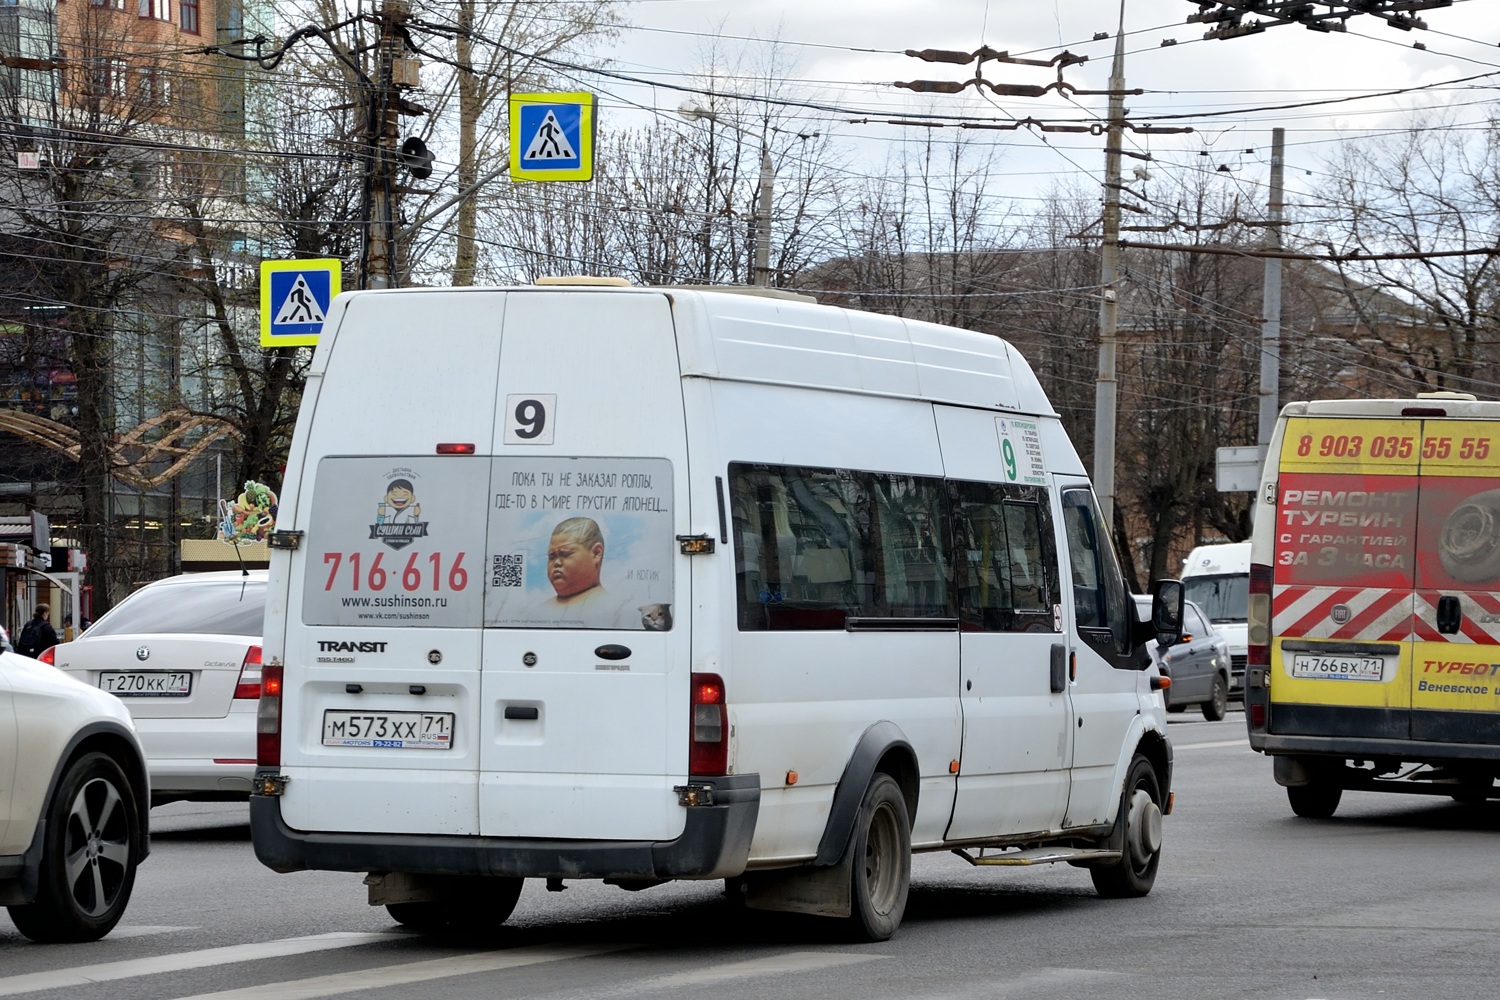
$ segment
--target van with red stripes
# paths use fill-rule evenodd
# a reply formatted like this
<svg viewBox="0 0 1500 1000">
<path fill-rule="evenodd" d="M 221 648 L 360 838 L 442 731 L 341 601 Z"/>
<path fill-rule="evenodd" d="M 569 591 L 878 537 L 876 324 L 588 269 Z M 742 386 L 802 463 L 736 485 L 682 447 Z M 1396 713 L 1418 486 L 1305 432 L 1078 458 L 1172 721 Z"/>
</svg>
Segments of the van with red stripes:
<svg viewBox="0 0 1500 1000">
<path fill-rule="evenodd" d="M 630 287 L 617 279 L 577 279 L 519 288 L 399 289 L 340 294 L 332 305 L 308 373 L 271 548 L 252 833 L 257 856 L 272 869 L 358 872 L 373 903 L 407 927 L 475 930 L 507 919 L 527 879 L 556 890 L 577 879 L 642 890 L 676 879 L 721 880 L 736 906 L 824 915 L 865 941 L 890 937 L 905 912 L 913 851 L 950 853 L 976 865 L 1074 864 L 1108 897 L 1145 896 L 1156 877 L 1173 764 L 1159 676 L 1146 647 L 1179 639 L 1183 585 L 1163 580 L 1149 623 L 1140 621 L 1083 465 L 1028 362 L 999 337 L 822 305 L 796 294 Z"/>
<path fill-rule="evenodd" d="M 1500 796 L 1494 782 L 1500 774 L 1500 404 L 1457 393 L 1430 393 L 1413 399 L 1295 402 L 1284 407 L 1269 446 L 1255 513 L 1249 603 L 1246 715 L 1251 747 L 1273 758 L 1275 781 L 1286 787 L 1292 809 L 1300 816 L 1325 818 L 1335 813 L 1345 789 L 1437 794 L 1469 802 Z"/>
</svg>

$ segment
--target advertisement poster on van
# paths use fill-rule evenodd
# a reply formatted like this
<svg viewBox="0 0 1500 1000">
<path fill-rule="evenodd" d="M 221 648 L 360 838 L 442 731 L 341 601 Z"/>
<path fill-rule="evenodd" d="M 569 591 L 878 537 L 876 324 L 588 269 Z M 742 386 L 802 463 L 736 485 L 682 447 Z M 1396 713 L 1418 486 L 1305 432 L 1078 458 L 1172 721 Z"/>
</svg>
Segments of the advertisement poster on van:
<svg viewBox="0 0 1500 1000">
<path fill-rule="evenodd" d="M 671 464 L 667 459 L 497 458 L 493 461 L 486 560 L 488 582 L 483 623 L 493 627 L 595 628 L 667 631 L 672 627 L 674 537 Z"/>
<path fill-rule="evenodd" d="M 483 603 L 482 553 L 489 466 L 487 462 L 443 457 L 329 457 L 319 462 L 308 536 L 310 568 L 306 577 L 303 605 L 304 622 L 317 625 L 478 627 Z"/>
<path fill-rule="evenodd" d="M 1276 632 L 1282 637 L 1404 644 L 1411 708 L 1494 711 L 1500 704 L 1500 517 L 1500 429 L 1476 422 L 1360 421 L 1297 421 L 1299 435 L 1287 434 L 1278 486 L 1274 614 Z M 1393 680 L 1390 662 L 1370 680 Z"/>
</svg>

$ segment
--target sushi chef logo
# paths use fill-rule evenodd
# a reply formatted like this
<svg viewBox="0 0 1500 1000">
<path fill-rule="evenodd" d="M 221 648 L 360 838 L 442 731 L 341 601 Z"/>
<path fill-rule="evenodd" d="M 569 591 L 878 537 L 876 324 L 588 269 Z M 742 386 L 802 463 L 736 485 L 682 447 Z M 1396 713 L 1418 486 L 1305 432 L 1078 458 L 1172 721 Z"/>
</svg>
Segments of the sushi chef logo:
<svg viewBox="0 0 1500 1000">
<path fill-rule="evenodd" d="M 416 498 L 412 480 L 398 476 L 388 481 L 384 495 L 377 505 L 376 520 L 371 526 L 370 539 L 377 539 L 398 550 L 427 535 L 428 522 L 421 520 L 421 506 Z"/>
</svg>

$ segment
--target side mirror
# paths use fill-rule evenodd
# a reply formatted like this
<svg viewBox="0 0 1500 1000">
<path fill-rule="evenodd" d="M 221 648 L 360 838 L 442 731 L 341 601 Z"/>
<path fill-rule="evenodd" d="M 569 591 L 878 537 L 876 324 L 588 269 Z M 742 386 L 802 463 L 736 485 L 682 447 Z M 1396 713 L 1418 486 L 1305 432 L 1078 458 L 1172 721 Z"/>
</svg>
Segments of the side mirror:
<svg viewBox="0 0 1500 1000">
<path fill-rule="evenodd" d="M 1154 589 L 1152 609 L 1152 623 L 1158 643 L 1163 646 L 1175 645 L 1182 640 L 1182 628 L 1184 617 L 1185 588 L 1180 581 L 1170 580 L 1158 581 Z"/>
</svg>

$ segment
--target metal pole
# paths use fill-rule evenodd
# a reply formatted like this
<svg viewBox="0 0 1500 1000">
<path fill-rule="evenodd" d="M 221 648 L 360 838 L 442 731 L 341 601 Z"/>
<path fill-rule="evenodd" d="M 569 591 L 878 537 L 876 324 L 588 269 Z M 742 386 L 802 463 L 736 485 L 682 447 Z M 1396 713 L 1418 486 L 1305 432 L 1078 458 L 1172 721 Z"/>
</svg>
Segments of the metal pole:
<svg viewBox="0 0 1500 1000">
<path fill-rule="evenodd" d="M 1101 530 L 1112 532 L 1115 491 L 1115 447 L 1117 400 L 1116 351 L 1118 312 L 1118 284 L 1117 259 L 1121 217 L 1120 201 L 1123 121 L 1124 117 L 1124 0 L 1121 0 L 1120 20 L 1109 87 L 1105 190 L 1101 255 L 1101 289 L 1099 343 L 1099 364 L 1096 388 L 1094 486 L 1104 520 Z"/>
<path fill-rule="evenodd" d="M 763 144 L 759 196 L 759 205 L 756 219 L 757 227 L 757 238 L 753 282 L 756 286 L 770 287 L 770 266 L 769 261 L 771 230 L 771 219 L 774 190 L 774 167 L 768 150 Z"/>
<path fill-rule="evenodd" d="M 1257 443 L 1264 448 L 1269 443 L 1279 411 L 1279 387 L 1280 335 L 1282 304 L 1282 260 L 1278 257 L 1267 257 L 1264 266 L 1263 311 L 1260 360 L 1260 384 Z M 1273 137 L 1266 245 L 1268 249 L 1279 250 L 1282 246 L 1281 226 L 1284 206 L 1284 128 L 1274 128 Z"/>
<path fill-rule="evenodd" d="M 367 126 L 371 160 L 368 167 L 366 181 L 369 186 L 370 217 L 366 221 L 366 244 L 364 288 L 392 288 L 397 268 L 394 229 L 397 196 L 394 190 L 397 133 L 398 129 L 397 91 L 394 79 L 394 61 L 405 54 L 404 44 L 397 30 L 398 23 L 405 20 L 407 12 L 405 0 L 384 0 L 381 11 L 381 38 L 378 48 L 379 65 L 371 86 L 367 88 L 367 98 L 371 104 Z"/>
</svg>

